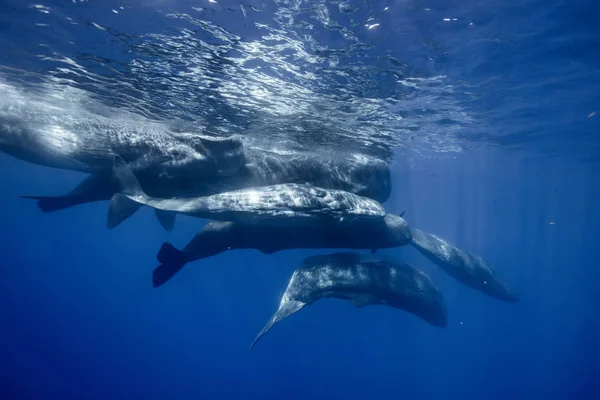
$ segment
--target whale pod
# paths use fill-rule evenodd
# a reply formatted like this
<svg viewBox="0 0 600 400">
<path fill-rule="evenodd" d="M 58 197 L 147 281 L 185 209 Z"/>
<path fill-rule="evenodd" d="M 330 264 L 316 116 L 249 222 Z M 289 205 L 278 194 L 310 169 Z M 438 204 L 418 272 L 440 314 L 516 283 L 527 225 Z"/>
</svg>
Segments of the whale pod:
<svg viewBox="0 0 600 400">
<path fill-rule="evenodd" d="M 325 189 L 303 184 L 283 184 L 243 189 L 195 198 L 179 198 L 163 199 L 153 198 L 144 193 L 136 177 L 121 158 L 115 157 L 114 174 L 122 189 L 122 193 L 115 194 L 111 200 L 108 219 L 108 228 L 114 228 L 143 205 L 170 213 L 182 214 L 195 217 L 246 223 L 257 223 L 287 226 L 304 225 L 320 226 L 329 223 L 351 223 L 360 219 L 382 219 L 385 215 L 384 209 L 377 201 L 341 190 Z"/>
</svg>

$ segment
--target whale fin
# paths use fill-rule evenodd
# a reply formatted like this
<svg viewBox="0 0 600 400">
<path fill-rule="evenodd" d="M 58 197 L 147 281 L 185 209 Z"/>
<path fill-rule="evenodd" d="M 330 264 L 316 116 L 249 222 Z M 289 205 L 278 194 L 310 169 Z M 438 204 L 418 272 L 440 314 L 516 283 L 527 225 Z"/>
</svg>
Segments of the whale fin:
<svg viewBox="0 0 600 400">
<path fill-rule="evenodd" d="M 276 323 L 293 314 L 303 308 L 307 304 L 302 302 L 294 300 L 290 300 L 283 304 L 279 308 L 259 333 L 255 339 L 252 343 L 249 348 L 252 349 L 256 344 L 269 329 Z"/>
<path fill-rule="evenodd" d="M 93 174 L 89 176 L 68 193 L 63 195 L 41 196 L 20 195 L 19 198 L 37 200 L 37 205 L 40 210 L 45 213 L 53 212 L 73 207 L 82 204 L 105 200 L 109 200 L 116 190 L 114 183 L 109 173 L 106 174 L 102 173 L 100 174 Z"/>
<path fill-rule="evenodd" d="M 141 204 L 131 199 L 127 196 L 119 193 L 116 193 L 111 199 L 108 213 L 107 224 L 108 229 L 113 229 L 136 212 L 141 206 Z"/>
<path fill-rule="evenodd" d="M 152 286 L 156 288 L 165 284 L 189 261 L 184 251 L 178 250 L 170 242 L 164 242 L 156 257 L 161 264 L 152 271 Z"/>
<path fill-rule="evenodd" d="M 176 214 L 174 213 L 158 209 L 155 209 L 155 215 L 161 225 L 167 232 L 171 232 L 173 229 L 175 222 Z"/>
<path fill-rule="evenodd" d="M 162 246 L 157 255 L 157 259 L 161 263 L 153 272 L 153 287 L 156 288 L 164 284 L 169 280 L 188 262 L 188 258 L 185 252 L 177 249 L 172 244 L 165 242 Z"/>
<path fill-rule="evenodd" d="M 114 179 L 118 183 L 120 192 L 112 196 L 109 208 L 107 225 L 110 230 L 117 226 L 136 212 L 140 208 L 147 196 L 143 191 L 139 182 L 131 169 L 119 155 L 114 157 L 112 172 Z M 135 197 L 143 201 L 134 201 L 131 197 Z"/>
<path fill-rule="evenodd" d="M 76 204 L 73 200 L 72 196 L 67 195 L 55 196 L 39 196 L 19 195 L 18 198 L 37 200 L 37 205 L 40 210 L 45 213 L 48 213 L 64 209 L 69 208 Z"/>
<path fill-rule="evenodd" d="M 403 217 L 405 213 L 405 210 L 402 210 L 399 214 L 400 217 Z"/>
<path fill-rule="evenodd" d="M 112 172 L 115 179 L 118 183 L 120 192 L 130 196 L 138 196 L 147 197 L 142 189 L 138 180 L 131 169 L 120 156 L 115 156 L 113 166 Z"/>
</svg>

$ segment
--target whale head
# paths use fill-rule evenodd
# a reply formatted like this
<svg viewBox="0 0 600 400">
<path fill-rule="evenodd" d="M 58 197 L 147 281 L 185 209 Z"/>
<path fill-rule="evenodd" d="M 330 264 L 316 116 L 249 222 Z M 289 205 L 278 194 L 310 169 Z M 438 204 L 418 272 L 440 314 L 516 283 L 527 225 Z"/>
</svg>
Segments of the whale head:
<svg viewBox="0 0 600 400">
<path fill-rule="evenodd" d="M 196 136 L 194 139 L 194 147 L 206 156 L 212 163 L 211 167 L 214 176 L 230 176 L 236 174 L 242 167 L 246 161 L 244 151 L 242 137 L 237 135 L 226 137 L 216 137 Z"/>
<path fill-rule="evenodd" d="M 494 276 L 489 282 L 485 282 L 485 284 L 482 288 L 481 291 L 489 296 L 508 303 L 517 303 L 520 299 L 520 295 L 512 288 L 505 282 L 501 279 Z"/>
<path fill-rule="evenodd" d="M 369 159 L 368 162 L 356 162 L 351 170 L 351 181 L 359 185 L 361 187 L 354 192 L 358 195 L 373 199 L 381 203 L 385 202 L 389 198 L 391 191 L 391 174 L 388 164 L 379 160 Z"/>
<path fill-rule="evenodd" d="M 389 282 L 391 290 L 390 305 L 400 308 L 417 316 L 432 325 L 438 327 L 447 327 L 447 309 L 443 295 L 440 290 L 426 273 L 408 263 L 404 262 L 396 261 L 394 270 L 391 270 Z"/>
<path fill-rule="evenodd" d="M 427 293 L 423 293 L 420 297 L 425 297 L 421 303 L 421 305 L 418 309 L 413 311 L 417 315 L 424 320 L 434 326 L 439 327 L 447 327 L 448 324 L 447 319 L 447 308 L 441 292 L 438 290 Z"/>
<path fill-rule="evenodd" d="M 411 230 L 407 222 L 401 217 L 397 215 L 391 214 L 386 214 L 384 219 L 389 237 L 389 241 L 395 246 L 401 246 L 409 244 L 412 242 L 412 235 Z"/>
</svg>

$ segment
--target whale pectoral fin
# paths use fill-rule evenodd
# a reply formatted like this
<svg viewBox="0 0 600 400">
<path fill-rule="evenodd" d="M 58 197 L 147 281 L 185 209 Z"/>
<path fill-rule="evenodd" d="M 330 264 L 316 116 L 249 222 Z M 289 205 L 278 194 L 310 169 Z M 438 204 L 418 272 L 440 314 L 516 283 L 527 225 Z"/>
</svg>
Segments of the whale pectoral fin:
<svg viewBox="0 0 600 400">
<path fill-rule="evenodd" d="M 272 254 L 276 252 L 276 250 L 264 248 L 260 248 L 262 249 L 257 249 L 263 254 L 268 255 Z"/>
<path fill-rule="evenodd" d="M 157 259 L 161 263 L 153 272 L 152 280 L 154 289 L 164 284 L 174 276 L 189 260 L 185 252 L 177 249 L 171 244 L 165 241 L 162 246 L 157 255 Z"/>
<path fill-rule="evenodd" d="M 155 215 L 161 225 L 167 232 L 171 232 L 173 229 L 175 223 L 176 215 L 175 213 L 170 212 L 158 209 L 155 209 Z"/>
<path fill-rule="evenodd" d="M 280 250 L 280 248 L 278 248 L 271 246 L 267 243 L 259 248 L 257 248 L 257 250 L 266 255 L 272 254 Z"/>
<path fill-rule="evenodd" d="M 109 208 L 107 220 L 107 226 L 109 230 L 117 226 L 136 212 L 141 206 L 141 204 L 120 193 L 118 193 L 112 196 Z"/>
<path fill-rule="evenodd" d="M 119 191 L 125 194 L 137 196 L 145 196 L 145 195 L 137 178 L 130 167 L 126 163 L 119 155 L 114 157 L 112 172 L 115 180 L 119 186 Z"/>
<path fill-rule="evenodd" d="M 294 300 L 290 300 L 281 306 L 262 329 L 252 343 L 249 348 L 253 348 L 256 344 L 262 337 L 273 325 L 303 308 L 307 304 L 302 302 Z"/>
</svg>

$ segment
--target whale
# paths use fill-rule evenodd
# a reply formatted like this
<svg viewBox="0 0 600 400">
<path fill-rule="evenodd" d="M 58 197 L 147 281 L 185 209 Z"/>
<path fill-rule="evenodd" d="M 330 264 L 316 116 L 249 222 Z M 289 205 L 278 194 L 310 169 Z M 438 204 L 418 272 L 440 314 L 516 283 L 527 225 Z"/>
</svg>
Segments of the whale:
<svg viewBox="0 0 600 400">
<path fill-rule="evenodd" d="M 307 257 L 294 272 L 280 301 L 279 307 L 250 345 L 250 349 L 277 323 L 320 299 L 329 298 L 343 299 L 358 307 L 377 305 L 384 305 L 402 310 L 414 315 L 433 326 L 442 328 L 447 326 L 447 311 L 443 295 L 428 275 L 411 265 L 393 258 L 370 254 L 359 254 L 351 252 L 342 252 L 332 254 Z"/>
<path fill-rule="evenodd" d="M 114 173 L 123 191 L 114 195 L 110 204 L 107 224 L 109 228 L 114 228 L 143 205 L 166 213 L 179 214 L 200 218 L 248 223 L 277 224 L 289 227 L 297 225 L 314 225 L 352 223 L 359 219 L 376 219 L 385 217 L 385 211 L 381 205 L 374 200 L 344 191 L 320 188 L 304 184 L 282 184 L 244 189 L 207 196 L 192 198 L 176 198 L 164 199 L 154 198 L 144 193 L 136 177 L 121 157 L 115 157 Z"/>
<path fill-rule="evenodd" d="M 517 303 L 520 299 L 520 295 L 498 276 L 496 272 L 480 257 L 457 247 L 451 243 L 435 235 L 414 228 L 411 229 L 412 245 L 415 249 L 449 275 L 465 285 L 479 291 L 488 296 L 509 303 Z"/>
<path fill-rule="evenodd" d="M 181 251 L 168 242 L 164 242 L 156 257 L 160 264 L 153 272 L 152 281 L 154 288 L 164 285 L 168 281 L 189 262 L 211 257 L 228 250 L 253 249 L 265 254 L 272 254 L 280 251 L 296 249 L 365 249 L 374 252 L 379 249 L 391 248 L 409 245 L 412 241 L 411 230 L 402 216 L 387 213 L 382 219 L 359 219 L 347 224 L 324 224 L 320 226 L 298 226 L 272 225 L 257 223 L 243 223 L 228 221 L 210 221 Z"/>
<path fill-rule="evenodd" d="M 171 177 L 143 171 L 134 171 L 143 192 L 152 197 L 165 199 L 174 198 L 189 198 L 207 196 L 241 189 L 290 183 L 304 183 L 323 188 L 341 190 L 372 199 L 381 203 L 388 199 L 391 189 L 391 179 L 389 167 L 386 163 L 376 158 L 355 154 L 307 154 L 303 153 L 283 154 L 254 148 L 244 148 L 244 158 L 246 162 L 237 172 L 229 176 L 187 178 L 175 179 Z M 108 201 L 122 189 L 111 173 L 91 174 L 75 188 L 65 195 L 24 195 L 19 197 L 37 200 L 38 207 L 45 213 L 61 210 L 82 204 L 100 201 Z"/>
<path fill-rule="evenodd" d="M 132 169 L 157 176 L 166 175 L 175 178 L 192 178 L 230 175 L 238 171 L 245 162 L 241 138 L 236 135 L 222 137 L 192 132 L 181 132 L 174 129 L 167 122 L 150 119 L 133 113 L 102 106 L 85 97 L 79 99 L 71 93 L 44 92 L 42 88 L 32 93 L 0 81 L 0 151 L 21 160 L 38 165 L 100 175 L 111 170 L 114 155 L 118 155 L 127 161 Z"/>
</svg>

